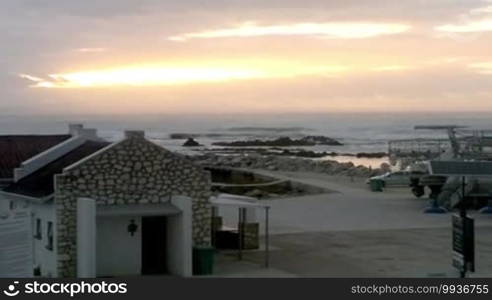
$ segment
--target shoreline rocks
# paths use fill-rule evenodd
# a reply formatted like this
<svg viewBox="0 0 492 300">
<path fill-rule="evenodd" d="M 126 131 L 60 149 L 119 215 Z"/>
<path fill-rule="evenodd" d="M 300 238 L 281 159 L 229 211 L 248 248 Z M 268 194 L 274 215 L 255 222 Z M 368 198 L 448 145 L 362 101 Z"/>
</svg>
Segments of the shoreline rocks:
<svg viewBox="0 0 492 300">
<path fill-rule="evenodd" d="M 331 160 L 315 160 L 293 157 L 286 157 L 270 155 L 260 155 L 256 154 L 244 155 L 217 155 L 213 153 L 206 153 L 208 154 L 196 156 L 190 156 L 195 162 L 204 166 L 225 167 L 235 168 L 258 169 L 271 170 L 269 171 L 312 172 L 323 173 L 331 175 L 336 175 L 354 177 L 369 177 L 383 174 L 383 170 L 379 169 L 374 169 L 360 165 L 356 166 L 351 162 L 342 163 Z"/>
<path fill-rule="evenodd" d="M 244 127 L 233 127 L 226 129 L 229 131 L 250 132 L 291 132 L 296 131 L 313 130 L 308 128 L 300 127 L 261 127 L 251 126 L 248 126 Z"/>
<path fill-rule="evenodd" d="M 199 133 L 171 133 L 169 136 L 170 139 L 179 139 L 198 138 L 202 137 L 213 138 L 219 138 L 223 136 L 222 134 L 208 133 L 201 134 Z"/>
<path fill-rule="evenodd" d="M 280 137 L 276 139 L 270 140 L 247 140 L 227 142 L 216 142 L 211 144 L 214 145 L 219 146 L 234 147 L 262 146 L 278 147 L 297 146 L 331 145 L 334 146 L 339 146 L 344 145 L 336 140 L 328 137 L 320 136 L 307 136 L 299 139 L 292 139 L 289 137 Z"/>
<path fill-rule="evenodd" d="M 326 145 L 336 146 L 340 146 L 344 145 L 340 142 L 332 138 L 323 136 L 305 136 L 307 137 L 303 137 L 301 140 L 314 143 L 316 145 Z"/>
<path fill-rule="evenodd" d="M 355 153 L 357 154 L 351 153 L 327 152 L 326 151 L 318 152 L 310 150 L 300 149 L 284 149 L 276 147 L 271 148 L 230 148 L 208 149 L 203 149 L 204 152 L 212 153 L 225 154 L 243 154 L 245 153 L 267 155 L 288 156 L 310 158 L 319 158 L 331 156 L 332 157 L 343 156 L 347 156 L 359 158 L 383 158 L 388 156 L 388 154 L 384 152 L 375 152 L 371 153 L 365 152 Z"/>
</svg>

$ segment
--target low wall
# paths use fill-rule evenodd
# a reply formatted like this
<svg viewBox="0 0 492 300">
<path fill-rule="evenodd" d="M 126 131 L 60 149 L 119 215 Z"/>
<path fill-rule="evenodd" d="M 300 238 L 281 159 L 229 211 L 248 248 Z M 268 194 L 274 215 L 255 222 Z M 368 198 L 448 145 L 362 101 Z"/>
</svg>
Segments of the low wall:
<svg viewBox="0 0 492 300">
<path fill-rule="evenodd" d="M 265 175 L 243 170 L 230 168 L 218 168 L 208 167 L 207 169 L 212 173 L 212 191 L 217 192 L 249 196 L 259 198 L 273 198 L 285 196 L 312 194 L 326 193 L 331 191 L 319 187 L 313 186 L 298 182 L 283 179 L 279 179 Z M 213 179 L 219 179 L 224 180 L 221 182 L 217 182 Z"/>
</svg>

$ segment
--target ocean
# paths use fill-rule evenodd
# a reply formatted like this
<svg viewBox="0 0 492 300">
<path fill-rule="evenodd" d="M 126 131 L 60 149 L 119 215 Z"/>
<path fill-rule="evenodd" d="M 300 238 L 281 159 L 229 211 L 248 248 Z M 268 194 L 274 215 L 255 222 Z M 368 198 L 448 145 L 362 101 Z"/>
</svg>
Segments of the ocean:
<svg viewBox="0 0 492 300">
<path fill-rule="evenodd" d="M 446 138 L 445 132 L 414 130 L 414 125 L 462 125 L 477 129 L 492 129 L 492 113 L 321 113 L 317 114 L 265 114 L 249 115 L 245 114 L 225 115 L 132 115 L 119 116 L 99 115 L 71 116 L 18 116 L 12 115 L 0 116 L 0 135 L 66 133 L 69 123 L 83 123 L 86 128 L 97 128 L 100 136 L 112 142 L 122 138 L 125 129 L 136 129 L 145 130 L 148 138 L 171 150 L 189 154 L 198 153 L 182 146 L 183 140 L 172 139 L 168 136 L 173 133 L 195 134 L 199 143 L 210 149 L 212 142 L 252 139 L 267 139 L 285 136 L 296 138 L 308 135 L 324 135 L 341 141 L 344 146 L 323 146 L 305 147 L 310 150 L 343 153 L 376 152 L 388 152 L 388 140 L 415 138 Z M 340 161 L 352 161 L 357 164 L 377 166 L 385 159 L 358 159 L 348 156 L 335 158 Z"/>
</svg>

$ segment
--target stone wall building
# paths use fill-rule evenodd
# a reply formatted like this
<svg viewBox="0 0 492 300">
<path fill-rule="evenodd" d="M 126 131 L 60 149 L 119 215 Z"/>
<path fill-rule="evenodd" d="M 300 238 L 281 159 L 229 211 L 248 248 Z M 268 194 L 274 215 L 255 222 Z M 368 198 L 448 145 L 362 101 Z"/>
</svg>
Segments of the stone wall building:
<svg viewBox="0 0 492 300">
<path fill-rule="evenodd" d="M 1 194 L 5 199 L 31 201 L 34 206 L 47 211 L 46 220 L 33 216 L 35 222 L 45 227 L 32 230 L 46 231 L 44 243 L 49 245 L 42 250 L 53 257 L 51 265 L 41 266 L 41 275 L 59 277 L 85 277 L 167 273 L 185 276 L 192 275 L 192 246 L 210 246 L 211 238 L 210 173 L 180 155 L 169 151 L 146 139 L 142 131 L 127 131 L 123 140 L 111 144 L 93 137 L 89 138 L 75 135 L 80 140 L 55 151 L 41 153 L 40 158 L 51 153 L 50 157 L 7 187 Z"/>
</svg>

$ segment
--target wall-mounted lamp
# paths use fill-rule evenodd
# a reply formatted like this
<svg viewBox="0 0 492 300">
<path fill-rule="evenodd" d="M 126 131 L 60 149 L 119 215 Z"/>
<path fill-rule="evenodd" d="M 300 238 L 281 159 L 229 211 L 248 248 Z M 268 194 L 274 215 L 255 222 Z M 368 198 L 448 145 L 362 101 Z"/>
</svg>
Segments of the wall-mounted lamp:
<svg viewBox="0 0 492 300">
<path fill-rule="evenodd" d="M 134 219 L 133 219 L 129 221 L 131 222 L 130 223 L 127 227 L 127 229 L 131 236 L 135 236 L 134 235 L 138 228 L 138 225 L 136 224 Z"/>
</svg>

